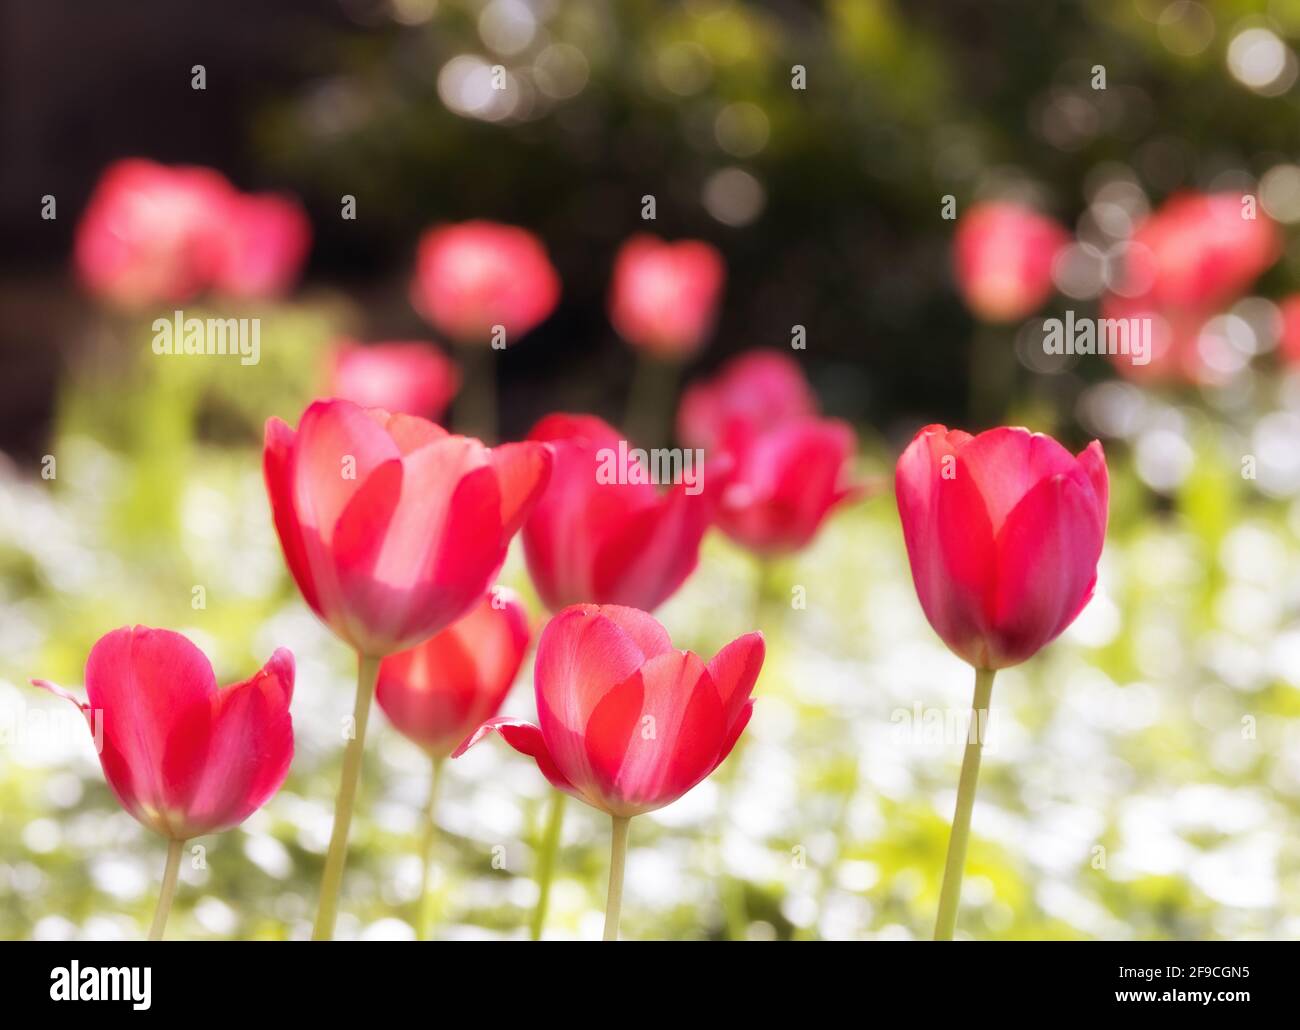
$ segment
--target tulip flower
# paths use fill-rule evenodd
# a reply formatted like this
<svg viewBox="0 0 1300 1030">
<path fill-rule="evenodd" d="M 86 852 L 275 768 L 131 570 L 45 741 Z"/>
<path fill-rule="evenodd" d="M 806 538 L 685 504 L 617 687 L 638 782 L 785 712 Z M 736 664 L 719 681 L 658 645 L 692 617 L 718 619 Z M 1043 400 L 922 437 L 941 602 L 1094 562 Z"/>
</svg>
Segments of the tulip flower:
<svg viewBox="0 0 1300 1030">
<path fill-rule="evenodd" d="M 1020 428 L 998 428 L 974 436 L 935 425 L 922 429 L 899 459 L 896 472 L 896 496 L 914 582 L 925 616 L 947 646 L 976 669 L 973 722 L 965 751 L 935 933 L 937 939 L 950 939 L 954 928 L 982 746 L 982 728 L 986 723 L 995 671 L 1025 661 L 1061 634 L 1074 620 L 1092 596 L 1108 518 L 1109 483 L 1104 453 L 1096 440 L 1075 457 L 1052 438 Z"/>
<path fill-rule="evenodd" d="M 493 355 L 533 329 L 552 313 L 560 297 L 560 279 L 540 239 L 522 228 L 481 220 L 432 227 L 420 240 L 411 293 L 412 305 L 432 326 L 464 350 L 466 365 L 465 389 L 457 399 L 456 426 L 460 431 L 472 431 L 490 442 L 496 431 L 496 375 Z"/>
<path fill-rule="evenodd" d="M 430 228 L 420 240 L 415 275 L 411 288 L 413 305 L 437 330 L 461 345 L 489 346 L 496 326 L 503 327 L 507 346 L 545 320 L 559 302 L 560 280 L 540 239 L 522 228 L 481 220 Z"/>
<path fill-rule="evenodd" d="M 1131 377 L 1204 383 L 1222 381 L 1224 373 L 1206 361 L 1201 344 L 1202 329 L 1211 318 L 1244 293 L 1279 256 L 1283 240 L 1276 224 L 1254 205 L 1254 199 L 1235 192 L 1206 194 L 1189 191 L 1174 195 L 1136 227 L 1125 247 L 1118 280 L 1101 302 L 1103 317 L 1116 319 L 1145 318 L 1152 320 L 1152 353 L 1150 362 L 1137 366 L 1121 355 L 1114 358 L 1120 371 Z"/>
<path fill-rule="evenodd" d="M 684 444 L 711 452 L 732 449 L 761 432 L 797 418 L 816 415 L 819 411 L 817 401 L 798 363 L 786 354 L 776 350 L 761 349 L 747 352 L 729 362 L 715 378 L 691 385 L 683 393 L 677 415 L 677 434 Z"/>
<path fill-rule="evenodd" d="M 145 826 L 168 840 L 168 853 L 162 888 L 149 939 L 161 939 L 175 889 L 185 840 L 237 826 L 269 800 L 285 780 L 295 748 L 289 707 L 294 685 L 294 658 L 287 649 L 278 649 L 258 673 L 242 683 L 218 689 L 211 663 L 195 645 L 178 633 L 140 626 L 118 629 L 102 637 L 91 650 L 85 672 L 86 701 L 43 679 L 32 683 L 75 703 L 84 713 L 96 743 L 105 777 L 123 808 Z"/>
<path fill-rule="evenodd" d="M 231 198 L 226 208 L 221 259 L 215 271 L 214 284 L 219 291 L 234 297 L 255 299 L 281 295 L 296 281 L 310 246 L 311 232 L 310 223 L 300 203 L 292 197 L 269 194 L 237 194 Z"/>
<path fill-rule="evenodd" d="M 830 513 L 840 505 L 863 494 L 864 488 L 853 480 L 851 464 L 857 441 L 852 427 L 838 420 L 801 417 L 759 434 L 745 444 L 732 440 L 735 465 L 728 477 L 717 512 L 717 523 L 729 537 L 763 557 L 790 552 L 807 546 Z"/>
<path fill-rule="evenodd" d="M 457 757 L 494 730 L 514 749 L 533 758 L 551 785 L 610 815 L 613 827 L 610 877 L 604 940 L 617 939 L 629 819 L 672 803 L 709 775 L 726 759 L 749 720 L 753 704 L 751 694 L 765 656 L 761 633 L 747 634 L 730 643 L 707 663 L 693 653 L 674 649 L 665 629 L 648 613 L 622 606 L 582 604 L 564 609 L 547 624 L 539 641 L 534 673 L 538 725 L 500 716 L 486 722 L 452 754 Z"/>
<path fill-rule="evenodd" d="M 1285 362 L 1292 366 L 1300 365 L 1300 294 L 1293 294 L 1279 303 L 1281 328 L 1279 342 L 1279 349 Z"/>
<path fill-rule="evenodd" d="M 513 591 L 495 587 L 470 613 L 416 647 L 385 658 L 380 664 L 376 694 L 377 702 L 395 728 L 429 755 L 432 767 L 428 807 L 421 850 L 423 875 L 416 906 L 416 926 L 421 938 L 426 935 L 425 907 L 436 821 L 435 807 L 442 763 L 458 743 L 500 708 L 522 663 L 530 635 L 526 611 Z"/>
<path fill-rule="evenodd" d="M 698 240 L 664 241 L 650 234 L 637 234 L 626 241 L 616 255 L 609 299 L 609 317 L 615 329 L 629 344 L 659 357 L 681 361 L 698 351 L 712 330 L 716 317 L 726 272 L 721 254 L 710 244 Z"/>
<path fill-rule="evenodd" d="M 711 520 L 715 494 L 699 466 L 693 470 L 694 483 L 682 481 L 661 492 L 655 485 L 632 474 L 632 467 L 615 467 L 619 454 L 630 453 L 627 443 L 611 426 L 594 416 L 554 414 L 538 422 L 528 440 L 548 443 L 555 453 L 550 485 L 525 524 L 522 535 L 529 572 L 541 598 L 552 611 L 577 603 L 621 604 L 653 611 L 676 591 L 697 565 L 700 542 Z"/>
<path fill-rule="evenodd" d="M 636 368 L 628 402 L 627 426 L 629 434 L 652 445 L 664 442 L 680 365 L 702 348 L 716 321 L 727 269 L 721 255 L 713 245 L 697 240 L 683 240 L 671 243 L 642 232 L 629 238 L 616 254 L 608 302 L 609 316 L 614 329 L 637 351 Z"/>
<path fill-rule="evenodd" d="M 436 421 L 440 419 L 460 385 L 460 372 L 451 360 L 431 345 L 417 342 L 383 343 L 363 346 L 346 340 L 335 348 L 331 361 L 329 392 L 334 396 L 351 401 L 359 406 L 382 408 L 391 412 L 416 416 Z"/>
<path fill-rule="evenodd" d="M 1053 264 L 1058 253 L 1070 240 L 1069 234 L 1056 222 L 1019 203 L 1004 201 L 992 201 L 974 205 L 958 219 L 954 240 L 955 271 L 958 285 L 966 304 L 980 320 L 997 323 L 1014 322 L 1031 314 L 1047 300 L 1051 293 Z"/>
<path fill-rule="evenodd" d="M 182 303 L 206 290 L 223 259 L 227 226 L 226 213 L 235 191 L 225 178 L 211 169 L 186 166 L 169 167 L 141 159 L 126 159 L 112 164 L 100 178 L 76 229 L 74 260 L 79 279 L 90 292 L 121 308 L 136 309 L 155 303 Z"/>
<path fill-rule="evenodd" d="M 274 520 L 289 569 L 310 608 L 359 655 L 354 735 L 348 740 L 315 934 L 327 938 L 332 930 L 369 709 L 381 658 L 414 646 L 463 616 L 481 599 L 504 561 L 508 543 L 543 490 L 550 469 L 550 452 L 542 443 L 520 443 L 489 450 L 476 439 L 452 435 L 424 419 L 334 400 L 314 402 L 304 413 L 296 433 L 276 418 L 267 422 L 264 467 Z"/>
</svg>

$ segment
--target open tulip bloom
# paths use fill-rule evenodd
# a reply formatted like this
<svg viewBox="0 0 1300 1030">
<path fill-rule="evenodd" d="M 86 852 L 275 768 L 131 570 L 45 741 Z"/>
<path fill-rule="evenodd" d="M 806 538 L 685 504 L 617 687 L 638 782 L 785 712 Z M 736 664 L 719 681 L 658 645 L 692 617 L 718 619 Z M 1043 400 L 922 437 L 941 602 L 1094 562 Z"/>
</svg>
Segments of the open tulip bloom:
<svg viewBox="0 0 1300 1030">
<path fill-rule="evenodd" d="M 936 939 L 952 939 L 986 722 L 995 671 L 1024 662 L 1061 634 L 1074 620 L 1092 596 L 1108 518 L 1109 483 L 1104 453 L 1096 440 L 1075 457 L 1052 438 L 1020 428 L 997 428 L 975 436 L 933 424 L 921 430 L 899 459 L 896 471 L 896 495 L 914 582 L 924 614 L 947 646 L 976 670 L 972 723 L 965 750 L 935 932 Z"/>
<path fill-rule="evenodd" d="M 468 613 L 482 599 L 505 559 L 508 544 L 546 485 L 552 459 L 547 445 L 529 442 L 489 449 L 476 439 L 454 435 L 421 418 L 331 400 L 314 402 L 303 415 L 296 432 L 274 417 L 267 424 L 263 466 L 275 524 L 290 571 L 309 607 L 358 654 L 358 687 L 314 934 L 320 940 L 332 935 L 369 710 L 382 658 L 416 646 Z"/>
<path fill-rule="evenodd" d="M 413 649 L 386 657 L 380 664 L 376 694 L 378 704 L 395 728 L 429 755 L 432 767 L 428 806 L 421 852 L 423 867 L 421 888 L 416 907 L 416 928 L 422 938 L 426 933 L 425 906 L 431 862 L 439 779 L 443 761 L 465 737 L 500 708 L 523 661 L 530 635 L 526 611 L 514 591 L 495 587 L 470 613 Z"/>
<path fill-rule="evenodd" d="M 753 712 L 751 694 L 765 657 L 761 633 L 746 634 L 726 646 L 707 663 L 692 652 L 674 649 L 665 630 L 651 615 L 633 608 L 584 604 L 566 608 L 548 623 L 539 640 L 535 666 L 535 689 L 538 725 L 502 716 L 487 721 L 455 751 L 457 757 L 494 730 L 519 752 L 532 757 L 551 785 L 610 815 L 613 829 L 610 874 L 604 940 L 617 939 L 629 821 L 634 816 L 654 811 L 676 800 L 714 771 L 727 758 Z"/>
<path fill-rule="evenodd" d="M 294 686 L 294 658 L 287 649 L 278 649 L 255 676 L 238 684 L 218 689 L 211 663 L 196 646 L 179 633 L 139 626 L 115 630 L 97 641 L 88 658 L 85 674 L 87 702 L 43 679 L 32 683 L 75 703 L 84 714 L 95 739 L 105 777 L 123 808 L 141 823 L 169 841 L 161 893 L 149 937 L 160 940 L 175 891 L 184 841 L 239 825 L 279 790 L 289 770 L 294 748 L 289 706 Z"/>
</svg>

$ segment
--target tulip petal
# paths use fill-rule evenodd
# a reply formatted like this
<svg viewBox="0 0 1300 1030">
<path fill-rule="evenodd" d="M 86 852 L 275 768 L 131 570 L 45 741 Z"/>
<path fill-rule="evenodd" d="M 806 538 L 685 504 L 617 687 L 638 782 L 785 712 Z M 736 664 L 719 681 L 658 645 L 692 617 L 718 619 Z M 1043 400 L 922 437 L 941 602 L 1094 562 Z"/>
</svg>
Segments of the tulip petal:
<svg viewBox="0 0 1300 1030">
<path fill-rule="evenodd" d="M 207 715 L 216 684 L 211 665 L 201 651 L 181 634 L 138 626 L 116 630 L 97 641 L 88 658 L 85 679 L 90 708 L 103 712 L 103 748 L 100 761 L 111 785 L 126 809 L 160 832 L 171 834 L 173 813 L 184 811 L 206 760 L 209 730 Z"/>
<path fill-rule="evenodd" d="M 626 511 L 618 521 L 611 521 L 595 555 L 593 584 L 596 597 L 604 603 L 629 605 L 648 610 L 655 609 L 677 590 L 698 564 L 700 543 L 710 523 L 713 501 L 703 493 L 689 494 L 685 484 L 679 484 L 638 510 Z"/>
<path fill-rule="evenodd" d="M 186 836 L 219 831 L 240 824 L 276 792 L 288 774 L 294 751 L 292 723 L 289 711 L 295 676 L 294 657 L 286 648 L 278 649 L 259 672 L 244 682 L 221 689 L 211 698 L 211 730 L 204 764 L 187 807 L 188 829 L 182 832 Z"/>
<path fill-rule="evenodd" d="M 320 601 L 294 504 L 293 472 L 295 432 L 280 419 L 272 417 L 265 423 L 264 476 L 270 500 L 274 524 L 281 543 L 290 572 L 309 606 L 317 612 L 321 612 Z"/>
<path fill-rule="evenodd" d="M 992 527 L 974 478 L 961 467 L 961 456 L 972 437 L 940 426 L 923 428 L 899 459 L 896 474 L 896 495 L 914 583 L 922 609 L 935 631 L 954 652 L 978 665 L 987 629 L 995 578 L 995 554 Z"/>
<path fill-rule="evenodd" d="M 456 759 L 494 730 L 499 733 L 508 744 L 517 751 L 535 759 L 540 770 L 550 783 L 557 788 L 570 793 L 576 793 L 575 787 L 564 777 L 553 759 L 540 729 L 536 726 L 525 721 L 508 717 L 496 717 L 485 722 L 451 754 Z"/>
<path fill-rule="evenodd" d="M 1102 549 L 1103 531 L 1097 520 L 1095 498 L 1087 486 L 1066 474 L 1045 479 L 1014 509 L 997 541 L 998 577 L 996 600 L 996 626 L 1001 654 L 990 656 L 990 667 L 999 668 L 1023 661 L 1056 637 L 1068 626 L 1090 596 L 1095 580 L 1096 565 Z"/>
<path fill-rule="evenodd" d="M 402 457 L 398 447 L 381 422 L 359 406 L 343 400 L 315 401 L 301 417 L 295 448 L 294 506 L 303 525 L 305 538 L 310 542 L 312 532 L 324 543 L 331 541 L 337 520 L 359 488 L 380 464 Z"/>
<path fill-rule="evenodd" d="M 639 712 L 632 712 L 628 735 L 621 742 L 616 732 L 602 742 L 602 729 L 622 730 L 625 723 L 616 721 L 607 727 L 597 724 L 606 706 L 623 688 L 612 691 L 593 715 L 586 734 L 589 754 L 599 780 L 602 770 L 597 764 L 598 748 L 611 753 L 621 745 L 623 752 L 615 783 L 599 782 L 605 797 L 617 798 L 627 815 L 648 811 L 671 802 L 702 780 L 715 765 L 726 731 L 721 698 L 702 660 L 691 652 L 672 651 L 648 660 L 635 677 L 643 697 Z M 624 719 L 630 706 L 624 697 L 618 715 Z"/>
<path fill-rule="evenodd" d="M 1109 477 L 1104 452 L 1099 441 L 1093 440 L 1078 456 L 1077 460 L 1091 485 L 1096 501 L 1100 525 L 1104 531 L 1108 523 L 1109 505 Z"/>
<path fill-rule="evenodd" d="M 591 782 L 592 773 L 583 736 L 594 709 L 609 691 L 626 680 L 645 663 L 645 655 L 636 640 L 595 605 L 575 605 L 557 614 L 547 625 L 539 638 L 534 674 L 539 722 L 552 755 L 569 780 L 579 786 Z"/>
<path fill-rule="evenodd" d="M 707 669 L 720 698 L 728 725 L 735 721 L 748 700 L 761 670 L 765 656 L 765 642 L 761 632 L 752 632 L 734 640 L 723 648 L 708 662 Z"/>
<path fill-rule="evenodd" d="M 497 446 L 491 449 L 490 459 L 497 476 L 501 500 L 502 544 L 507 543 L 528 516 L 545 489 L 551 473 L 552 453 L 550 446 L 528 441 Z"/>
<path fill-rule="evenodd" d="M 984 501 L 995 536 L 1000 531 L 1008 515 L 1028 492 L 1046 477 L 1072 472 L 1077 466 L 1075 457 L 1052 437 L 1020 427 L 998 427 L 975 436 L 961 451 L 961 465 L 972 478 Z"/>
</svg>

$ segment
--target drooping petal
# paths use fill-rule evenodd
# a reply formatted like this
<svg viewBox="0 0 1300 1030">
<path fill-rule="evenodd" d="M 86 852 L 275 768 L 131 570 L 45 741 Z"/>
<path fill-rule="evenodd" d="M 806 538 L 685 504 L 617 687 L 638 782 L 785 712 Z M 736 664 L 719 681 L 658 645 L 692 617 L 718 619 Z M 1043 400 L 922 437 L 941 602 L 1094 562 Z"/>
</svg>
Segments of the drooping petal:
<svg viewBox="0 0 1300 1030">
<path fill-rule="evenodd" d="M 550 783 L 557 788 L 570 793 L 577 793 L 576 788 L 565 777 L 553 759 L 540 729 L 536 726 L 525 721 L 506 717 L 498 717 L 486 721 L 465 740 L 452 754 L 452 758 L 459 757 L 493 731 L 499 733 L 507 743 L 517 751 L 535 759 L 540 770 Z"/>
</svg>

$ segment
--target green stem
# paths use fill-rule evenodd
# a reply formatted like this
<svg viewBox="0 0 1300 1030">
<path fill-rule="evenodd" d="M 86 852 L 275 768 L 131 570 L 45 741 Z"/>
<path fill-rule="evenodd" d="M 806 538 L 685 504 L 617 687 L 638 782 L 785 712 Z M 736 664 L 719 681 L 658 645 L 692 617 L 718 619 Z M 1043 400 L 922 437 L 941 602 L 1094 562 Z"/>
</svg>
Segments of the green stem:
<svg viewBox="0 0 1300 1030">
<path fill-rule="evenodd" d="M 460 348 L 462 375 L 461 388 L 453 403 L 453 425 L 457 434 L 474 436 L 489 445 L 495 442 L 497 434 L 497 357 L 500 352 L 485 344 L 474 344 Z"/>
<path fill-rule="evenodd" d="M 167 855 L 160 893 L 148 937 L 150 941 L 161 940 L 176 890 L 180 863 L 184 844 L 183 840 L 171 839 L 168 843 Z"/>
<path fill-rule="evenodd" d="M 420 890 L 416 900 L 415 925 L 418 940 L 427 940 L 429 930 L 428 907 L 428 892 L 436 835 L 436 811 L 443 760 L 442 756 L 433 756 L 431 763 L 430 788 L 420 847 L 422 863 L 422 872 Z"/>
<path fill-rule="evenodd" d="M 611 859 L 603 941 L 617 941 L 622 899 L 624 874 L 630 817 L 612 816 Z"/>
<path fill-rule="evenodd" d="M 535 941 L 541 940 L 548 908 L 550 892 L 559 845 L 561 840 L 566 797 L 562 791 L 554 790 L 551 796 L 546 825 L 537 867 L 538 899 L 534 909 L 530 926 L 530 938 Z"/>
<path fill-rule="evenodd" d="M 995 670 L 976 668 L 972 715 L 960 775 L 957 799 L 941 890 L 939 906 L 934 935 L 934 940 L 951 940 L 955 928 L 972 813 Z"/>
<path fill-rule="evenodd" d="M 647 448 L 663 446 L 671 435 L 671 419 L 675 409 L 674 398 L 680 369 L 677 364 L 655 357 L 643 351 L 638 351 L 625 421 L 625 430 L 630 441 Z"/>
<path fill-rule="evenodd" d="M 353 719 L 354 733 L 345 748 L 341 781 L 336 800 L 333 828 L 322 879 L 318 910 L 312 936 L 315 941 L 332 939 L 337 910 L 338 900 L 347 854 L 347 847 L 351 818 L 361 770 L 367 721 L 377 679 L 380 659 L 358 655 L 358 677 Z"/>
</svg>

